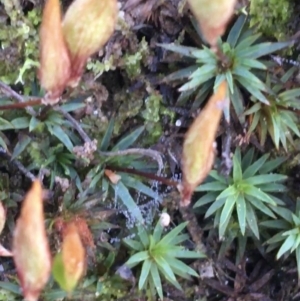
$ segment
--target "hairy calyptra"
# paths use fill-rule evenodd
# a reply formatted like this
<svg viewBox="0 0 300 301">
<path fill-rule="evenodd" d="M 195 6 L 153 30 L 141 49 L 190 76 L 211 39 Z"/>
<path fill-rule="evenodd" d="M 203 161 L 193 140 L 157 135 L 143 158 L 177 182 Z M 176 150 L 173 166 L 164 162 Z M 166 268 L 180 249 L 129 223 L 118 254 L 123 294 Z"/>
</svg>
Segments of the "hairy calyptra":
<svg viewBox="0 0 300 301">
<path fill-rule="evenodd" d="M 46 105 L 53 105 L 59 102 L 61 95 L 66 87 L 74 87 L 78 85 L 89 57 L 101 49 L 105 44 L 113 33 L 115 27 L 118 11 L 117 0 L 74 0 L 67 10 L 65 16 L 61 19 L 61 9 L 59 0 L 47 0 L 44 8 L 40 33 L 40 66 L 38 74 L 41 86 L 46 92 L 45 97 L 14 105 L 6 105 L 0 106 L 0 110 L 14 108 L 23 108 L 27 106 L 38 105 L 42 103 Z"/>
<path fill-rule="evenodd" d="M 209 44 L 212 48 L 216 48 L 218 38 L 223 35 L 226 29 L 227 24 L 231 17 L 234 11 L 236 0 L 188 0 L 189 5 L 199 24 L 204 37 Z"/>
<path fill-rule="evenodd" d="M 43 12 L 42 22 L 40 30 L 40 66 L 38 74 L 41 86 L 48 92 L 45 98 L 45 104 L 47 104 L 49 98 L 49 103 L 53 104 L 59 101 L 59 99 L 69 79 L 71 71 L 71 64 L 69 54 L 63 34 L 61 22 L 61 10 L 59 0 L 47 0 Z"/>
<path fill-rule="evenodd" d="M 181 193 L 181 206 L 185 206 L 189 205 L 193 191 L 206 177 L 211 170 L 214 160 L 214 148 L 216 133 L 218 129 L 224 106 L 228 105 L 227 90 L 227 84 L 224 80 L 217 88 L 216 92 L 211 97 L 204 108 L 193 122 L 186 134 L 183 145 L 182 164 L 183 177 L 182 184 L 180 184 L 179 189 Z"/>
<path fill-rule="evenodd" d="M 76 86 L 80 79 L 87 61 L 89 57 L 101 49 L 106 43 L 114 31 L 117 18 L 118 9 L 116 0 L 75 0 L 68 9 L 64 17 L 62 25 L 64 37 L 68 47 L 71 61 L 71 76 L 68 83 L 69 86 Z"/>
<path fill-rule="evenodd" d="M 27 301 L 37 301 L 41 291 L 46 284 L 50 275 L 51 267 L 51 257 L 49 245 L 44 222 L 44 218 L 42 194 L 42 189 L 41 184 L 38 180 L 34 181 L 31 189 L 27 194 L 22 204 L 21 212 L 15 227 L 13 241 L 13 256 L 23 294 Z"/>
</svg>

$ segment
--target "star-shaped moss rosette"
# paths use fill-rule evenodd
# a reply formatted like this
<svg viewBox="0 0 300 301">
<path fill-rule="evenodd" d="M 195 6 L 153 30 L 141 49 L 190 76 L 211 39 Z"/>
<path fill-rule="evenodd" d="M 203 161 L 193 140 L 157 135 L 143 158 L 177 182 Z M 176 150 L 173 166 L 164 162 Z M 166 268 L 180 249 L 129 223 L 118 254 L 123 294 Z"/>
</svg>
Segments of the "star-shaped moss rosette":
<svg viewBox="0 0 300 301">
<path fill-rule="evenodd" d="M 275 194 L 286 191 L 286 187 L 281 183 L 288 178 L 287 176 L 273 172 L 286 158 L 279 158 L 267 161 L 270 155 L 266 154 L 255 161 L 254 156 L 254 149 L 251 149 L 242 157 L 240 149 L 237 148 L 233 157 L 233 170 L 231 175 L 227 178 L 219 174 L 214 170 L 210 173 L 207 182 L 197 188 L 196 191 L 207 192 L 195 203 L 194 207 L 199 207 L 211 203 L 205 214 L 205 218 L 214 215 L 214 224 L 219 228 L 219 235 L 221 238 L 225 236 L 228 225 L 232 218 L 233 213 L 237 218 L 241 234 L 244 236 L 247 228 L 259 239 L 258 219 L 257 216 L 258 212 L 275 219 L 276 217 L 274 213 L 278 205 L 285 205 Z"/>
<path fill-rule="evenodd" d="M 225 80 L 229 88 L 229 97 L 236 113 L 242 122 L 243 121 L 244 103 L 243 95 L 240 91 L 245 90 L 262 103 L 269 104 L 266 94 L 268 92 L 268 88 L 258 75 L 257 70 L 262 71 L 266 70 L 267 66 L 259 59 L 262 57 L 289 46 L 292 42 L 277 42 L 279 43 L 263 42 L 255 43 L 262 36 L 247 28 L 248 22 L 246 15 L 241 15 L 236 21 L 224 42 L 220 41 L 220 48 L 225 58 L 223 62 L 215 52 L 205 46 L 202 49 L 171 44 L 161 44 L 161 47 L 195 60 L 195 64 L 175 72 L 166 77 L 165 82 L 186 80 L 188 81 L 179 88 L 181 94 L 178 100 L 178 104 L 182 104 L 195 94 L 195 100 L 191 108 L 196 110 L 207 97 L 212 90 Z M 229 120 L 230 106 L 226 106 L 224 109 L 225 118 Z"/>
<path fill-rule="evenodd" d="M 270 77 L 267 78 L 267 83 L 270 87 L 270 89 L 273 93 L 266 96 L 268 100 L 269 104 L 267 105 L 261 102 L 254 97 L 252 97 L 253 104 L 244 114 L 245 116 L 249 116 L 250 126 L 248 130 L 248 134 L 257 133 L 259 137 L 261 146 L 264 146 L 268 134 L 269 134 L 276 148 L 278 149 L 281 143 L 286 151 L 288 147 L 287 142 L 294 144 L 293 137 L 295 135 L 300 138 L 300 132 L 298 128 L 298 115 L 300 107 L 300 89 L 298 88 L 287 90 L 284 85 L 286 84 L 295 71 L 295 67 L 293 67 L 274 83 L 271 83 Z"/>
<path fill-rule="evenodd" d="M 138 285 L 139 290 L 145 289 L 151 291 L 152 295 L 155 295 L 156 290 L 161 300 L 163 300 L 163 292 L 161 280 L 161 276 L 163 277 L 177 288 L 183 290 L 177 280 L 175 275 L 188 279 L 192 276 L 198 277 L 197 273 L 179 258 L 201 258 L 205 257 L 205 254 L 198 252 L 188 250 L 180 244 L 182 243 L 190 237 L 186 234 L 180 234 L 187 224 L 187 222 L 180 224 L 165 235 L 163 235 L 164 226 L 160 218 L 151 234 L 144 226 L 138 226 L 136 239 L 124 239 L 123 241 L 134 253 L 125 264 L 127 267 L 132 268 L 142 263 L 141 272 Z"/>
</svg>

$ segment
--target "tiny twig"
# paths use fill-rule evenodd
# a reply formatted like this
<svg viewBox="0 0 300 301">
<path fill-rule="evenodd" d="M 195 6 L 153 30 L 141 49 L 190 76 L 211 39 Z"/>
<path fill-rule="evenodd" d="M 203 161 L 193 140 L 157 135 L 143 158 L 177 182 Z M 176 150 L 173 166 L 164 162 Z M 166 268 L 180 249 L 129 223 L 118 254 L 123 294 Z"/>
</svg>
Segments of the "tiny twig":
<svg viewBox="0 0 300 301">
<path fill-rule="evenodd" d="M 0 89 L 6 96 L 11 97 L 17 100 L 19 104 L 20 103 L 24 103 L 25 102 L 24 97 L 12 89 L 7 85 L 4 83 L 0 81 Z M 25 109 L 29 115 L 36 116 L 36 112 L 34 111 L 32 107 L 28 106 L 30 107 L 25 107 Z M 33 99 L 32 101 L 36 106 L 38 99 Z M 5 107 L 7 106 L 3 106 L 3 108 Z M 9 108 L 8 105 L 7 108 Z"/>
<path fill-rule="evenodd" d="M 32 181 L 36 180 L 36 176 L 34 176 L 31 172 L 26 169 L 22 163 L 17 160 L 12 160 L 11 157 L 4 148 L 0 147 L 0 154 L 15 165 L 24 175 Z"/>
<path fill-rule="evenodd" d="M 199 251 L 205 252 L 206 251 L 206 247 L 204 245 L 202 241 L 203 231 L 201 227 L 199 225 L 195 215 L 193 211 L 190 207 L 185 207 L 179 206 L 179 210 L 184 221 L 188 221 L 187 228 L 195 245 L 195 249 Z"/>
<path fill-rule="evenodd" d="M 25 102 L 16 103 L 4 105 L 0 105 L 0 110 L 20 109 L 24 109 L 26 110 L 33 106 L 40 105 L 41 103 L 41 99 L 32 99 Z M 28 114 L 32 115 L 31 113 Z"/>
<path fill-rule="evenodd" d="M 228 123 L 225 120 L 225 136 L 223 140 L 222 151 L 222 158 L 220 170 L 220 173 L 226 177 L 226 179 L 229 175 L 231 171 L 232 167 L 231 148 L 231 143 L 232 139 L 230 131 L 230 127 Z"/>
<path fill-rule="evenodd" d="M 157 162 L 158 166 L 158 174 L 161 174 L 161 172 L 163 168 L 163 161 L 161 157 L 161 154 L 157 151 L 149 149 L 135 148 L 131 148 L 131 149 L 108 152 L 105 152 L 99 151 L 99 154 L 103 156 L 115 157 L 116 156 L 123 156 L 132 154 L 137 155 L 147 156 L 151 158 Z"/>
<path fill-rule="evenodd" d="M 13 90 L 7 85 L 4 83 L 0 81 L 0 87 L 3 92 L 6 95 L 10 97 L 16 98 L 15 99 L 19 102 L 24 102 L 24 100 L 22 96 Z"/>
<path fill-rule="evenodd" d="M 72 125 L 77 131 L 78 133 L 85 143 L 91 143 L 92 141 L 88 135 L 85 132 L 80 125 L 77 120 L 76 120 L 67 112 L 66 112 L 58 106 L 56 106 L 55 105 L 54 110 L 62 114 Z"/>
</svg>

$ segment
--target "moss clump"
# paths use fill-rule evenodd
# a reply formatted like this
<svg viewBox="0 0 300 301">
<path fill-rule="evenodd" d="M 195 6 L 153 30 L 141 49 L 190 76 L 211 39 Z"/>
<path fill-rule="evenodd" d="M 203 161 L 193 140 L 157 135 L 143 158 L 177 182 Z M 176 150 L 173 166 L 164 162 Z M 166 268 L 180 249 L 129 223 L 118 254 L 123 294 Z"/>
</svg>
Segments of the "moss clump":
<svg viewBox="0 0 300 301">
<path fill-rule="evenodd" d="M 149 48 L 148 44 L 144 38 L 143 38 L 141 42 L 138 44 L 138 48 L 136 52 L 133 54 L 126 54 L 124 57 L 123 62 L 125 70 L 129 78 L 132 79 L 136 78 L 141 74 L 143 62 L 147 64 L 145 61 L 149 55 Z"/>
<path fill-rule="evenodd" d="M 139 113 L 143 105 L 143 98 L 142 94 L 144 94 L 137 91 L 136 91 L 132 93 L 127 93 L 122 90 L 120 92 L 114 95 L 114 103 L 121 103 L 121 104 L 116 115 L 116 118 L 114 130 L 114 134 L 118 135 L 122 133 L 122 130 L 124 130 L 124 124 L 125 120 L 132 119 L 132 118 L 137 116 Z"/>
<path fill-rule="evenodd" d="M 0 22 L 0 39 L 1 43 L 0 66 L 0 80 L 8 84 L 20 83 L 25 85 L 31 82 L 35 75 L 38 64 L 39 47 L 38 46 L 39 37 L 38 32 L 38 26 L 41 21 L 41 9 L 33 9 L 25 15 L 19 10 L 10 9 L 10 7 L 5 7 L 8 19 L 4 18 Z"/>
<path fill-rule="evenodd" d="M 102 75 L 103 73 L 111 70 L 115 70 L 116 68 L 114 65 L 114 57 L 112 56 L 111 55 L 108 59 L 103 62 L 98 61 L 100 60 L 94 59 L 90 59 L 87 64 L 87 70 L 91 71 L 93 74 L 95 79 L 96 79 Z"/>
<path fill-rule="evenodd" d="M 169 116 L 172 122 L 174 117 L 174 113 L 169 110 L 162 105 L 162 95 L 154 90 L 153 93 L 146 98 L 145 103 L 145 107 L 146 107 L 144 111 L 142 111 L 142 116 L 145 120 L 146 129 L 148 133 L 147 138 L 146 144 L 151 144 L 156 143 L 158 138 L 163 134 L 163 129 L 161 119 L 162 116 L 165 115 Z"/>
<path fill-rule="evenodd" d="M 142 66 L 147 66 L 148 62 L 147 62 L 149 55 L 150 51 L 149 50 L 149 46 L 145 39 L 143 38 L 140 43 L 133 43 L 136 47 L 130 50 L 120 57 L 120 53 L 110 55 L 109 57 L 102 62 L 97 59 L 90 59 L 87 65 L 87 70 L 91 71 L 96 79 L 101 76 L 105 72 L 115 70 L 118 68 L 125 70 L 126 74 L 129 79 L 137 79 L 142 73 Z"/>
<path fill-rule="evenodd" d="M 92 115 L 87 115 L 82 119 L 82 123 L 86 125 L 86 133 L 98 141 L 102 141 L 102 139 L 107 129 L 109 121 L 104 115 L 99 116 L 99 114 L 90 114 Z"/>
<path fill-rule="evenodd" d="M 106 278 L 101 284 L 101 291 L 97 300 L 109 301 L 114 300 L 125 297 L 128 293 L 128 286 L 124 285 L 124 281 L 123 283 L 117 276 L 111 276 L 113 277 Z"/>
<path fill-rule="evenodd" d="M 251 19 L 250 26 L 257 25 L 257 30 L 266 36 L 271 38 L 275 38 L 278 40 L 284 40 L 291 34 L 287 25 L 293 16 L 294 4 L 292 0 L 252 0 L 250 3 L 250 11 Z"/>
<path fill-rule="evenodd" d="M 152 94 L 145 100 L 145 104 L 146 108 L 142 113 L 143 118 L 147 121 L 154 122 L 158 122 L 160 119 L 160 106 L 162 99 L 161 95 L 159 94 Z"/>
</svg>

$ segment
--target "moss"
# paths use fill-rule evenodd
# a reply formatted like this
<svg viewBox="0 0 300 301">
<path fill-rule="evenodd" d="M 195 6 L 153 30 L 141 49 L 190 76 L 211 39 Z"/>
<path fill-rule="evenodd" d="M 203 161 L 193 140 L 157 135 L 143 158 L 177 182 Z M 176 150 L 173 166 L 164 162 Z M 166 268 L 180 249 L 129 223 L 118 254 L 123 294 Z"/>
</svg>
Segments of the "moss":
<svg viewBox="0 0 300 301">
<path fill-rule="evenodd" d="M 101 284 L 101 290 L 99 294 L 97 294 L 98 299 L 96 300 L 102 300 L 107 301 L 114 300 L 125 297 L 128 293 L 128 285 L 123 281 L 116 276 L 110 276 L 108 277 L 103 279 L 103 281 Z"/>
<path fill-rule="evenodd" d="M 86 131 L 89 136 L 92 137 L 98 141 L 102 141 L 102 139 L 107 129 L 108 124 L 109 120 L 106 117 L 102 116 L 99 119 L 99 115 L 95 115 L 91 114 L 93 115 L 87 115 L 82 119 L 82 123 L 85 124 L 86 128 Z"/>
<path fill-rule="evenodd" d="M 292 0 L 252 0 L 250 3 L 251 26 L 257 25 L 257 30 L 263 34 L 268 37 L 275 38 L 278 40 L 285 40 L 290 34 L 288 26 L 287 26 L 293 15 L 293 11 L 294 5 Z"/>
<path fill-rule="evenodd" d="M 141 42 L 136 44 L 136 49 L 129 51 L 120 57 L 116 54 L 109 56 L 110 57 L 103 62 L 100 62 L 99 59 L 91 59 L 87 64 L 87 70 L 90 70 L 93 74 L 95 78 L 99 77 L 105 72 L 109 71 L 114 70 L 118 68 L 125 70 L 126 74 L 130 79 L 134 79 L 138 78 L 141 74 L 143 65 L 147 65 L 147 59 L 149 55 L 149 48 L 148 44 L 144 38 L 143 38 Z"/>
<path fill-rule="evenodd" d="M 122 90 L 114 95 L 114 102 L 117 103 L 121 103 L 121 104 L 116 115 L 116 120 L 114 130 L 114 134 L 118 135 L 122 132 L 122 128 L 124 125 L 124 121 L 128 119 L 130 119 L 138 115 L 143 105 L 143 98 L 139 91 L 137 91 L 133 93 L 127 93 Z"/>
<path fill-rule="evenodd" d="M 148 145 L 152 145 L 157 142 L 157 140 L 161 137 L 163 133 L 163 129 L 161 124 L 159 123 L 149 122 L 147 123 L 146 124 L 146 128 L 148 135 L 147 134 L 147 139 L 144 139 L 143 144 Z"/>
<path fill-rule="evenodd" d="M 163 128 L 161 122 L 161 118 L 164 114 L 170 117 L 171 123 L 174 118 L 174 113 L 166 108 L 162 104 L 162 95 L 155 91 L 151 95 L 146 98 L 145 103 L 146 108 L 142 112 L 142 116 L 145 120 L 146 129 L 148 133 L 147 138 L 146 144 L 151 144 L 156 143 L 158 138 L 163 134 Z"/>
<path fill-rule="evenodd" d="M 38 26 L 41 21 L 41 9 L 34 9 L 25 15 L 19 10 L 10 9 L 7 4 L 6 11 L 10 22 L 3 21 L 0 24 L 0 38 L 2 50 L 0 56 L 0 80 L 1 80 L 8 84 L 20 83 L 27 84 L 31 82 L 35 75 L 38 64 L 39 47 L 38 46 L 39 37 L 38 32 Z"/>
<path fill-rule="evenodd" d="M 115 105 L 111 107 L 119 107 L 115 115 L 114 113 L 115 119 L 114 132 L 112 133 L 116 136 L 123 134 L 124 130 L 126 131 L 125 124 L 129 124 L 125 121 L 129 121 L 130 125 L 135 117 L 143 117 L 147 133 L 146 137 L 144 137 L 143 144 L 149 145 L 156 142 L 158 138 L 162 135 L 163 131 L 162 116 L 168 116 L 170 121 L 173 122 L 175 116 L 173 112 L 167 109 L 162 103 L 163 99 L 161 94 L 155 90 L 151 90 L 150 87 L 145 89 L 152 93 L 145 98 L 146 93 L 144 89 L 135 91 L 128 93 L 123 89 L 114 93 L 112 103 Z M 101 141 L 107 128 L 108 120 L 104 119 L 99 122 L 99 116 L 93 115 L 83 117 L 83 123 L 88 126 L 87 131 L 89 135 L 100 141 Z M 114 112 L 108 112 L 109 115 Z"/>
<path fill-rule="evenodd" d="M 35 166 L 43 166 L 41 165 L 45 162 L 45 158 L 42 152 L 41 148 L 40 143 L 33 141 L 27 146 L 26 151 L 26 152 L 29 156 L 31 162 L 34 162 Z"/>
<path fill-rule="evenodd" d="M 162 97 L 161 95 L 157 93 L 158 94 L 153 94 L 148 97 L 145 101 L 146 108 L 142 113 L 143 118 L 147 121 L 156 122 L 158 122 L 160 119 L 160 107 L 162 99 Z"/>
<path fill-rule="evenodd" d="M 91 71 L 96 79 L 102 75 L 103 73 L 111 70 L 115 70 L 116 68 L 114 65 L 114 57 L 112 56 L 111 55 L 108 59 L 103 62 L 98 61 L 100 60 L 94 59 L 90 59 L 87 64 L 87 70 Z"/>
<path fill-rule="evenodd" d="M 149 56 L 149 48 L 148 44 L 144 38 L 143 38 L 141 42 L 138 44 L 138 48 L 136 52 L 133 54 L 126 54 L 123 59 L 124 61 L 124 68 L 129 78 L 133 79 L 138 77 L 141 73 L 142 64 L 145 59 Z"/>
</svg>

